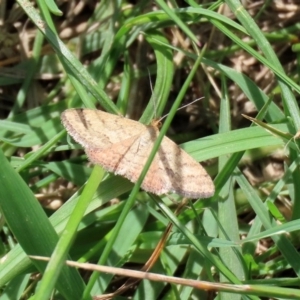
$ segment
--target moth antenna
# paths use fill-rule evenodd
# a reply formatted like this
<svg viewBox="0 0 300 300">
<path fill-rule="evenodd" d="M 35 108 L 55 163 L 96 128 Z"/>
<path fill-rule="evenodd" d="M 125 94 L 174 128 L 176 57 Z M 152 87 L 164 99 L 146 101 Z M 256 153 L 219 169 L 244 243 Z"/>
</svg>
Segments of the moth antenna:
<svg viewBox="0 0 300 300">
<path fill-rule="evenodd" d="M 178 111 L 188 106 L 193 104 L 194 103 L 203 99 L 205 97 L 200 97 L 202 98 L 198 98 L 192 101 L 192 102 L 182 106 L 177 109 L 177 111 Z M 165 115 L 159 119 L 160 122 L 169 115 L 167 114 Z"/>
</svg>

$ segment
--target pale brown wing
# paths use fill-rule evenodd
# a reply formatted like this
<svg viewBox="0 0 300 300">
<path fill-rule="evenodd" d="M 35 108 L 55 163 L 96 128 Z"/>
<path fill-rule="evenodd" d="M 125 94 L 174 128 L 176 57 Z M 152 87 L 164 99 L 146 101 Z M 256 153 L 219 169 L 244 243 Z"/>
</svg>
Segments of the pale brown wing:
<svg viewBox="0 0 300 300">
<path fill-rule="evenodd" d="M 144 131 L 140 135 L 125 139 L 118 143 L 116 143 L 104 149 L 94 148 L 89 147 L 85 150 L 89 158 L 93 163 L 101 165 L 105 169 L 118 175 L 121 175 L 127 178 L 133 182 L 136 182 L 149 156 L 150 152 L 157 137 L 158 130 L 152 126 L 145 126 Z M 152 190 L 156 190 L 155 186 Z"/>
<path fill-rule="evenodd" d="M 149 170 L 154 174 L 159 173 L 161 178 L 165 180 L 165 185 L 169 192 L 172 192 L 190 198 L 204 198 L 211 197 L 214 193 L 215 189 L 212 180 L 203 167 L 189 155 L 172 141 L 169 138 L 165 137 L 162 142 L 159 151 L 156 156 L 154 163 Z M 153 184 L 150 180 L 149 185 Z M 143 183 L 147 185 L 147 182 Z"/>
<path fill-rule="evenodd" d="M 115 144 L 139 135 L 146 129 L 146 126 L 138 122 L 119 116 L 107 113 L 99 110 L 85 109 L 68 109 L 62 113 L 61 118 L 63 124 L 67 131 L 74 139 L 76 141 L 86 148 L 100 148 L 98 149 L 108 148 Z"/>
</svg>

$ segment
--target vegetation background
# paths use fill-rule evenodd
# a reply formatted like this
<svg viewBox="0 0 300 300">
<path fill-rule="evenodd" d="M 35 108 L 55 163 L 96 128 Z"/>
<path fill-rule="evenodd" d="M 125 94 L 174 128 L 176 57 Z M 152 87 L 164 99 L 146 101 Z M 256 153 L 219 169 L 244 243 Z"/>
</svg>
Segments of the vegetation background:
<svg viewBox="0 0 300 300">
<path fill-rule="evenodd" d="M 299 1 L 192 1 L 85 1 L 0 1 L 1 48 L 0 53 L 1 116 L 0 127 L 1 148 L 0 153 L 0 231 L 0 299 L 97 299 L 101 297 L 122 299 L 300 299 L 299 283 L 300 269 L 299 241 L 300 215 L 300 183 L 298 132 L 300 127 L 299 98 Z M 154 118 L 169 113 L 162 130 L 205 167 L 214 180 L 216 191 L 212 198 L 188 203 L 177 196 L 159 198 L 141 191 L 125 179 L 104 173 L 99 166 L 91 166 L 81 148 L 68 140 L 60 121 L 62 110 L 76 107 L 98 108 L 148 124 Z M 126 281 L 126 277 L 72 268 L 65 266 L 65 258 L 78 261 L 153 272 L 156 280 Z M 29 258 L 28 254 L 52 257 L 49 263 Z M 177 108 L 200 97 L 204 98 L 176 112 Z M 179 282 L 169 284 L 175 276 Z M 170 275 L 162 279 L 159 274 Z"/>
</svg>

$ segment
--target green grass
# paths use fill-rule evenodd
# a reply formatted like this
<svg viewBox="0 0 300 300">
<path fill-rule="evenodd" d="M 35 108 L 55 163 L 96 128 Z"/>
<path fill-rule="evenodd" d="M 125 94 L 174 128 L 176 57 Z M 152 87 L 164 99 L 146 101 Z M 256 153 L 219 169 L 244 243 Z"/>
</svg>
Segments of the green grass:
<svg viewBox="0 0 300 300">
<path fill-rule="evenodd" d="M 18 0 L 19 5 L 38 30 L 32 48 L 32 58 L 18 64 L 18 68 L 27 72 L 23 80 L 4 76 L 0 77 L 0 86 L 19 87 L 7 119 L 0 121 L 0 199 L 2 240 L 0 244 L 0 299 L 49 299 L 54 292 L 55 299 L 87 299 L 110 292 L 112 287 L 119 284 L 112 274 L 80 272 L 63 264 L 66 259 L 134 269 L 141 269 L 152 253 L 170 221 L 173 225 L 173 230 L 157 262 L 150 272 L 211 283 L 210 289 L 176 285 L 146 280 L 139 282 L 129 294 L 136 299 L 207 299 L 215 290 L 222 299 L 258 299 L 263 298 L 300 299 L 299 282 L 300 269 L 299 242 L 299 220 L 300 178 L 297 140 L 291 139 L 287 148 L 289 160 L 282 178 L 252 186 L 241 170 L 244 164 L 266 159 L 276 149 L 282 149 L 300 127 L 300 116 L 296 95 L 300 90 L 295 73 L 288 74 L 269 42 L 293 41 L 292 28 L 271 35 L 262 32 L 257 23 L 237 1 L 225 1 L 238 20 L 230 19 L 216 11 L 221 2 L 215 2 L 210 6 L 200 7 L 193 1 L 186 1 L 187 7 L 175 7 L 179 4 L 172 0 L 174 8 L 159 0 L 155 2 L 159 10 L 146 10 L 148 1 L 140 1 L 134 6 L 102 0 L 88 19 L 88 29 L 98 23 L 98 30 L 84 33 L 81 37 L 61 41 L 52 20 L 64 20 L 54 2 L 38 1 L 39 12 L 26 1 Z M 214 197 L 188 203 L 179 215 L 175 214 L 176 205 L 168 198 L 149 195 L 139 189 L 142 178 L 134 185 L 123 178 L 105 174 L 99 166 L 86 165 L 86 156 L 75 150 L 80 148 L 68 139 L 60 121 L 60 115 L 66 108 L 81 107 L 94 108 L 99 105 L 108 112 L 125 114 L 132 109 L 133 96 L 140 102 L 139 96 L 131 93 L 135 87 L 138 92 L 145 87 L 135 84 L 142 79 L 148 80 L 148 73 L 155 77 L 152 93 L 139 121 L 148 125 L 153 118 L 169 112 L 161 131 L 161 138 L 165 135 L 183 98 L 194 97 L 190 87 L 200 86 L 203 95 L 218 95 L 219 103 L 211 103 L 208 96 L 201 100 L 202 111 L 211 111 L 215 118 L 208 118 L 207 127 L 213 133 L 201 138 L 194 138 L 180 146 L 198 161 L 217 159 L 206 168 L 214 179 L 216 190 Z M 227 59 L 237 51 L 245 51 L 275 76 L 272 93 L 265 93 L 260 85 L 244 74 L 226 65 Z M 237 86 L 258 111 L 256 124 L 238 129 L 234 124 L 230 86 Z M 35 83 L 38 71 L 57 74 L 57 70 L 63 70 L 63 76 L 50 88 L 45 84 L 48 95 L 32 108 L 26 105 Z M 200 44 L 197 29 L 208 24 L 227 37 L 226 47 L 219 49 Z M 41 206 L 36 197 L 41 192 L 67 201 L 53 213 Z M 294 204 L 288 219 L 274 200 L 284 197 Z M 136 57 L 141 56 L 144 48 L 152 58 L 153 64 L 139 66 L 132 63 Z M 174 32 L 180 33 L 189 43 L 188 47 L 171 43 Z M 28 254 L 52 257 L 49 263 L 29 259 Z M 114 103 L 108 91 L 111 84 L 119 91 Z M 56 53 L 43 54 L 43 46 L 47 42 Z M 88 68 L 77 57 L 77 48 L 88 63 Z M 29 275 L 38 272 L 44 273 L 36 282 Z M 255 251 L 263 240 L 269 245 L 263 250 Z M 173 62 L 179 53 L 184 57 L 180 64 Z M 73 149 L 77 155 L 70 158 L 67 151 Z M 203 72 L 210 67 L 212 80 Z M 245 218 L 245 212 L 252 211 L 252 219 Z M 179 74 L 183 74 L 179 84 L 174 82 Z M 212 81 L 220 88 L 220 94 L 216 92 Z M 231 283 L 227 286 L 213 285 L 221 282 Z M 76 185 L 76 189 L 67 188 L 68 183 Z M 63 188 L 65 196 L 60 195 L 61 184 Z M 275 96 L 282 102 L 272 101 Z M 181 197 L 171 196 L 180 202 Z M 174 87 L 177 95 L 173 98 Z"/>
</svg>

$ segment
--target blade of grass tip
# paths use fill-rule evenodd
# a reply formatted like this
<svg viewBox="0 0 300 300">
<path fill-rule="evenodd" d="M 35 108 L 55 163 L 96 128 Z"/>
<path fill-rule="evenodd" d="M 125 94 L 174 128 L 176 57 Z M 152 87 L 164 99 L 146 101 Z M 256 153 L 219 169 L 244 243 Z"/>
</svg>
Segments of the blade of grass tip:
<svg viewBox="0 0 300 300">
<path fill-rule="evenodd" d="M 62 234 L 52 255 L 46 269 L 43 277 L 37 291 L 35 295 L 35 299 L 41 300 L 45 300 L 49 299 L 56 282 L 60 273 L 61 268 L 63 267 L 70 248 L 75 237 L 76 231 L 88 206 L 102 179 L 104 174 L 104 172 L 102 168 L 98 166 L 95 166 L 89 179 L 81 194 L 72 214 L 71 214 L 65 229 Z"/>
<path fill-rule="evenodd" d="M 63 14 L 64 13 L 60 10 L 59 9 L 56 4 L 53 0 L 46 0 L 41 2 L 45 2 L 45 4 L 46 4 L 48 8 L 51 12 L 52 13 L 57 16 L 62 16 Z M 41 1 L 36 1 L 39 2 Z"/>
<path fill-rule="evenodd" d="M 142 171 L 139 178 L 134 186 L 124 207 L 113 230 L 111 237 L 107 243 L 104 249 L 98 262 L 98 264 L 103 265 L 105 264 L 115 241 L 123 223 L 127 215 L 135 202 L 136 196 L 139 191 L 142 182 L 152 162 L 162 140 L 182 100 L 189 86 L 191 81 L 199 66 L 201 62 L 201 56 L 199 56 L 192 69 L 175 101 L 167 118 L 155 143 L 152 150 Z M 84 293 L 83 298 L 89 295 L 90 291 L 86 289 Z"/>
<path fill-rule="evenodd" d="M 283 132 L 255 118 L 250 117 L 246 115 L 242 114 L 242 116 L 259 126 L 263 128 L 268 132 L 274 135 L 279 137 L 285 142 L 289 141 L 294 137 L 292 134 Z"/>
</svg>

